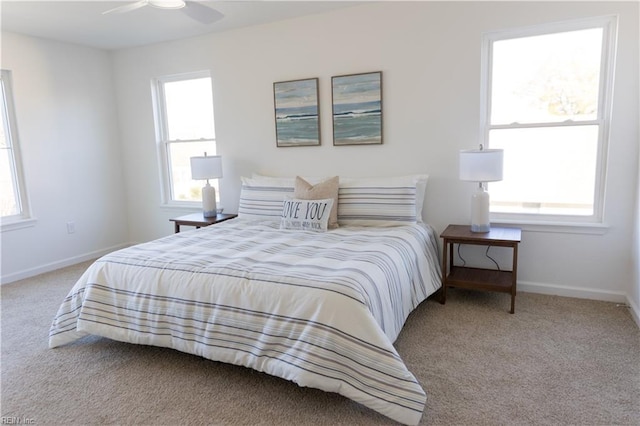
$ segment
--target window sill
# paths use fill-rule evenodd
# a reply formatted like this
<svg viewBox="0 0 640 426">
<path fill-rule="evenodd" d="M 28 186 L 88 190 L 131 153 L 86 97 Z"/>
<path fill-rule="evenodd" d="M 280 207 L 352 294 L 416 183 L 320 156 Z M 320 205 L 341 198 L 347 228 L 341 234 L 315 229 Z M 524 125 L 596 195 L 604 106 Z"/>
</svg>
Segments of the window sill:
<svg viewBox="0 0 640 426">
<path fill-rule="evenodd" d="M 186 211 L 194 213 L 202 210 L 202 203 L 195 203 L 193 204 L 161 204 L 159 208 L 163 211 L 169 211 L 173 212 L 178 211 Z M 218 204 L 218 208 L 223 210 L 225 209 Z"/>
<path fill-rule="evenodd" d="M 201 209 L 201 205 L 193 204 L 161 204 L 160 207 L 163 210 L 169 211 L 180 210 L 194 210 Z"/>
<path fill-rule="evenodd" d="M 602 223 L 578 222 L 534 221 L 512 220 L 504 219 L 496 219 L 491 221 L 492 225 L 516 226 L 520 227 L 523 231 L 535 232 L 556 233 L 586 234 L 595 235 L 603 235 L 607 233 L 609 229 L 608 225 Z"/>
<path fill-rule="evenodd" d="M 27 219 L 22 219 L 7 221 L 2 221 L 0 228 L 0 232 L 4 232 L 17 230 L 35 226 L 37 222 L 37 218 L 29 218 Z"/>
</svg>

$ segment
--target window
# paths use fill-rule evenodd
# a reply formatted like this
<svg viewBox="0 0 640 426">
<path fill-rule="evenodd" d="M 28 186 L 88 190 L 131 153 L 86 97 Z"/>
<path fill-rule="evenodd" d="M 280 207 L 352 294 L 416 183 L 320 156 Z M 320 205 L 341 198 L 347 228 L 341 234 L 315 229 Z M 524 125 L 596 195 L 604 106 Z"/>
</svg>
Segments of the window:
<svg viewBox="0 0 640 426">
<path fill-rule="evenodd" d="M 1 70 L 0 75 L 0 119 L 1 123 L 0 131 L 0 213 L 2 218 L 3 226 L 23 221 L 30 217 L 26 194 L 26 190 L 20 160 L 17 127 L 13 102 L 11 72 L 7 70 Z"/>
<path fill-rule="evenodd" d="M 486 146 L 504 149 L 504 180 L 490 184 L 492 219 L 538 220 L 566 222 L 602 222 L 607 142 L 611 101 L 615 22 L 614 17 L 593 20 L 560 24 L 517 32 L 513 31 L 489 34 L 483 39 L 483 138 Z"/>
<path fill-rule="evenodd" d="M 216 154 L 212 91 L 211 79 L 208 72 L 199 72 L 158 78 L 153 82 L 154 104 L 156 119 L 156 129 L 161 170 L 162 192 L 163 203 L 170 205 L 195 205 L 201 201 L 201 189 L 204 182 L 191 180 L 190 157 Z M 218 181 L 213 179 L 210 184 L 217 189 Z"/>
</svg>

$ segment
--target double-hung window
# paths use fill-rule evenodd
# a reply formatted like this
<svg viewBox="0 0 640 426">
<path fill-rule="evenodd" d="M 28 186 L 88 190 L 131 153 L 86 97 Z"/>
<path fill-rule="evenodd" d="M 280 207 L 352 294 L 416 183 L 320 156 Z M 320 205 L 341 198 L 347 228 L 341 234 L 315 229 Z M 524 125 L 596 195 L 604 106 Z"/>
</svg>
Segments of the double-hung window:
<svg viewBox="0 0 640 426">
<path fill-rule="evenodd" d="M 608 132 L 610 119 L 616 22 L 614 16 L 595 19 L 557 24 L 517 31 L 505 31 L 484 35 L 482 54 L 482 111 L 483 139 L 485 146 L 504 149 L 504 180 L 490 184 L 492 220 L 516 220 L 526 222 L 597 223 L 602 221 Z"/>
<path fill-rule="evenodd" d="M 30 216 L 24 178 L 21 165 L 17 127 L 13 98 L 11 72 L 7 70 L 1 70 L 0 75 L 0 203 L 0 212 L 2 220 L 2 230 L 10 229 L 25 222 Z"/>
<path fill-rule="evenodd" d="M 156 120 L 156 133 L 161 174 L 162 189 L 162 197 L 164 205 L 195 206 L 201 201 L 201 188 L 204 182 L 193 180 L 191 176 L 190 157 L 216 154 L 216 144 L 214 124 L 212 85 L 209 72 L 205 71 L 157 78 L 153 82 L 154 105 Z M 217 188 L 218 180 L 211 180 L 211 185 Z"/>
</svg>

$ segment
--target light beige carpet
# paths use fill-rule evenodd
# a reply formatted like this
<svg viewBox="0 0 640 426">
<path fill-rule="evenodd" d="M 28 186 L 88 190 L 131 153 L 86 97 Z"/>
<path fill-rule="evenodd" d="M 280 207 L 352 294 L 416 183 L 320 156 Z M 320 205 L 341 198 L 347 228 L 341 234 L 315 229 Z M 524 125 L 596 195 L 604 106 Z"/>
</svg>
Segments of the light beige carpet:
<svg viewBox="0 0 640 426">
<path fill-rule="evenodd" d="M 427 300 L 410 316 L 396 344 L 398 352 L 426 390 L 428 399 L 422 425 L 640 425 L 640 333 L 626 308 L 612 303 L 521 293 L 516 298 L 516 315 L 509 315 L 509 295 L 472 292 L 452 289 L 445 306 Z M 43 425 L 131 424 L 152 425 L 304 425 L 360 425 L 393 424 L 390 420 L 341 396 L 307 388 L 243 368 L 218 363 L 167 349 L 133 345 L 92 336 L 58 349 L 48 349 L 48 327 L 61 301 L 88 264 L 85 263 L 1 287 L 1 424 L 10 421 Z"/>
</svg>

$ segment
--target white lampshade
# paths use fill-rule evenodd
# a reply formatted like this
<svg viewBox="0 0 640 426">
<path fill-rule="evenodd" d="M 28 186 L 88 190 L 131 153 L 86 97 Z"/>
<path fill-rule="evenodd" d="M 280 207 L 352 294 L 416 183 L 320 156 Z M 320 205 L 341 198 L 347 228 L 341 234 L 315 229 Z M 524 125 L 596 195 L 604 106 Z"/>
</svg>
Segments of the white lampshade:
<svg viewBox="0 0 640 426">
<path fill-rule="evenodd" d="M 205 180 L 219 178 L 223 177 L 222 168 L 222 163 L 221 156 L 206 156 L 199 157 L 190 157 L 191 165 L 192 180 Z"/>
<path fill-rule="evenodd" d="M 499 181 L 503 179 L 503 150 L 499 149 L 479 149 L 474 150 L 461 150 L 459 158 L 460 163 L 459 170 L 459 179 L 464 181 L 487 182 Z"/>
</svg>

